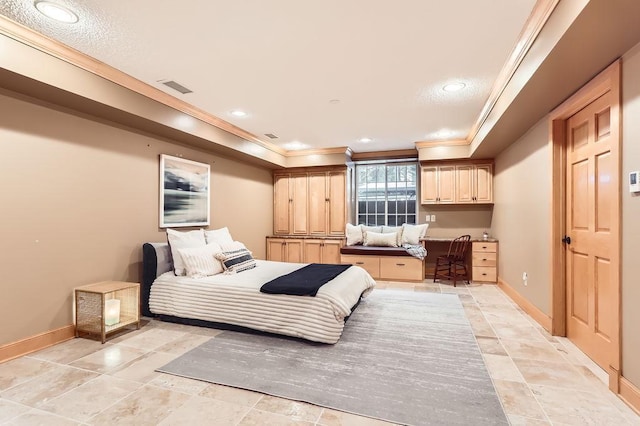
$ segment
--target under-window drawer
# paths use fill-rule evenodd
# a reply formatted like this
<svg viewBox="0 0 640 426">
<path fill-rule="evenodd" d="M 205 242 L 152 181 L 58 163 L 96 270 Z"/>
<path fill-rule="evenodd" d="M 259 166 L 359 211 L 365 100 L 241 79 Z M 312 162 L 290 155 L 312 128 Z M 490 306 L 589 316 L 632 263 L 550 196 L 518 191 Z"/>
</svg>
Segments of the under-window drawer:
<svg viewBox="0 0 640 426">
<path fill-rule="evenodd" d="M 397 280 L 420 281 L 424 280 L 423 263 L 419 259 L 407 256 L 403 256 L 399 257 L 380 257 L 380 278 L 387 280 Z"/>
<path fill-rule="evenodd" d="M 497 271 L 496 267 L 473 267 L 473 281 L 482 282 L 497 282 Z"/>
<path fill-rule="evenodd" d="M 341 256 L 341 264 L 351 264 L 362 267 L 364 269 L 375 279 L 380 278 L 380 262 L 379 257 L 373 256 L 342 255 Z"/>
<path fill-rule="evenodd" d="M 474 267 L 481 267 L 486 266 L 495 267 L 497 263 L 496 264 L 497 257 L 497 253 L 493 252 L 473 252 L 472 257 L 472 263 Z"/>
<path fill-rule="evenodd" d="M 497 252 L 497 242 L 473 242 L 472 245 L 472 251 L 475 252 Z"/>
</svg>

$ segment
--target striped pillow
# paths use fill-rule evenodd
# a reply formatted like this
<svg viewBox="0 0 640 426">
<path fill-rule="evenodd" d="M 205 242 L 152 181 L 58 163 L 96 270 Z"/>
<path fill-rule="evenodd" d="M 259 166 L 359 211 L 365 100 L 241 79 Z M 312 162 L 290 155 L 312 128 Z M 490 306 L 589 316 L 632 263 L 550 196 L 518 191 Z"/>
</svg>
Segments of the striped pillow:
<svg viewBox="0 0 640 426">
<path fill-rule="evenodd" d="M 182 259 L 187 275 L 192 278 L 202 278 L 208 276 L 215 275 L 223 272 L 223 268 L 221 262 L 215 258 L 215 254 L 222 252 L 222 248 L 217 243 L 211 243 L 203 247 L 189 248 L 182 248 L 177 251 Z"/>
<path fill-rule="evenodd" d="M 245 271 L 256 267 L 256 263 L 248 249 L 244 248 L 234 250 L 221 252 L 216 254 L 215 257 L 222 262 L 222 265 L 224 269 L 224 274 L 233 274 Z"/>
</svg>

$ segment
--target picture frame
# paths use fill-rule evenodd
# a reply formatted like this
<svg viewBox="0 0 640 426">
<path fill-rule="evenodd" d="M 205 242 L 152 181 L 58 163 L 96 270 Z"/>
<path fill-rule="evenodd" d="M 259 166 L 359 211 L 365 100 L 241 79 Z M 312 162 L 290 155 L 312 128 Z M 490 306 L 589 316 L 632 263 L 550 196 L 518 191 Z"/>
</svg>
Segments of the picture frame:
<svg viewBox="0 0 640 426">
<path fill-rule="evenodd" d="M 199 226 L 207 226 L 210 222 L 210 166 L 211 165 L 164 154 L 160 154 L 160 176 L 159 227 L 164 228 Z"/>
</svg>

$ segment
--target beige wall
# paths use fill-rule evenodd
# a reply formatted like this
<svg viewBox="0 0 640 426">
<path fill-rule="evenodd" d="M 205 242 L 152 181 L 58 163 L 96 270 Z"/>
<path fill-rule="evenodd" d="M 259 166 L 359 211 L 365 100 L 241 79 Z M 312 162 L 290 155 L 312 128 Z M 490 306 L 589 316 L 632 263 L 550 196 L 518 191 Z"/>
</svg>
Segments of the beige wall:
<svg viewBox="0 0 640 426">
<path fill-rule="evenodd" d="M 271 233 L 273 192 L 271 174 L 269 170 L 202 152 L 150 136 L 138 133 L 38 104 L 7 92 L 0 92 L 0 234 L 2 238 L 2 277 L 0 284 L 0 345 L 72 324 L 72 289 L 76 286 L 102 280 L 118 280 L 139 281 L 142 242 L 165 240 L 164 231 L 158 227 L 158 206 L 159 154 L 165 153 L 211 164 L 211 228 L 228 226 L 234 238 L 244 242 L 260 259 L 265 257 L 265 236 Z"/>
<path fill-rule="evenodd" d="M 640 269 L 640 194 L 631 194 L 628 189 L 628 172 L 640 170 L 640 101 L 640 44 L 623 56 L 622 67 L 623 80 L 622 85 L 623 120 L 622 143 L 622 250 L 622 359 L 622 374 L 636 386 L 640 388 L 640 335 L 638 328 L 640 321 Z"/>
<path fill-rule="evenodd" d="M 429 222 L 429 227 L 426 235 L 430 237 L 448 238 L 468 234 L 475 238 L 481 238 L 484 231 L 491 233 L 493 205 L 458 205 L 454 206 L 440 205 L 419 205 L 419 212 L 418 223 L 426 223 L 426 215 L 436 215 L 436 222 Z"/>
<path fill-rule="evenodd" d="M 510 146 L 495 159 L 493 235 L 499 239 L 499 277 L 546 314 L 550 315 L 551 290 L 550 275 L 551 183 L 551 150 L 548 141 L 548 119 L 544 117 L 516 142 Z M 528 285 L 524 286 L 522 278 L 523 272 L 528 273 Z"/>
</svg>

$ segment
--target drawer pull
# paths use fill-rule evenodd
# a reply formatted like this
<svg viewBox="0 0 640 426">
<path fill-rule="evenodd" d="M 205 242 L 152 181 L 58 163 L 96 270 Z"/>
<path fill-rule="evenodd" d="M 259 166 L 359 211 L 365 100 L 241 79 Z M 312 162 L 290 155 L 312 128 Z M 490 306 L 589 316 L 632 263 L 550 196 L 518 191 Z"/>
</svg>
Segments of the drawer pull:
<svg viewBox="0 0 640 426">
<path fill-rule="evenodd" d="M 486 273 L 482 273 L 483 277 L 484 276 L 488 275 Z"/>
<path fill-rule="evenodd" d="M 356 262 L 356 265 L 362 265 L 365 263 L 363 262 Z"/>
<path fill-rule="evenodd" d="M 405 264 L 403 263 L 396 263 L 397 266 L 405 266 Z"/>
<path fill-rule="evenodd" d="M 483 258 L 482 261 L 487 261 L 487 259 L 485 258 Z"/>
<path fill-rule="evenodd" d="M 488 247 L 486 246 L 481 247 L 484 249 L 485 249 Z"/>
</svg>

